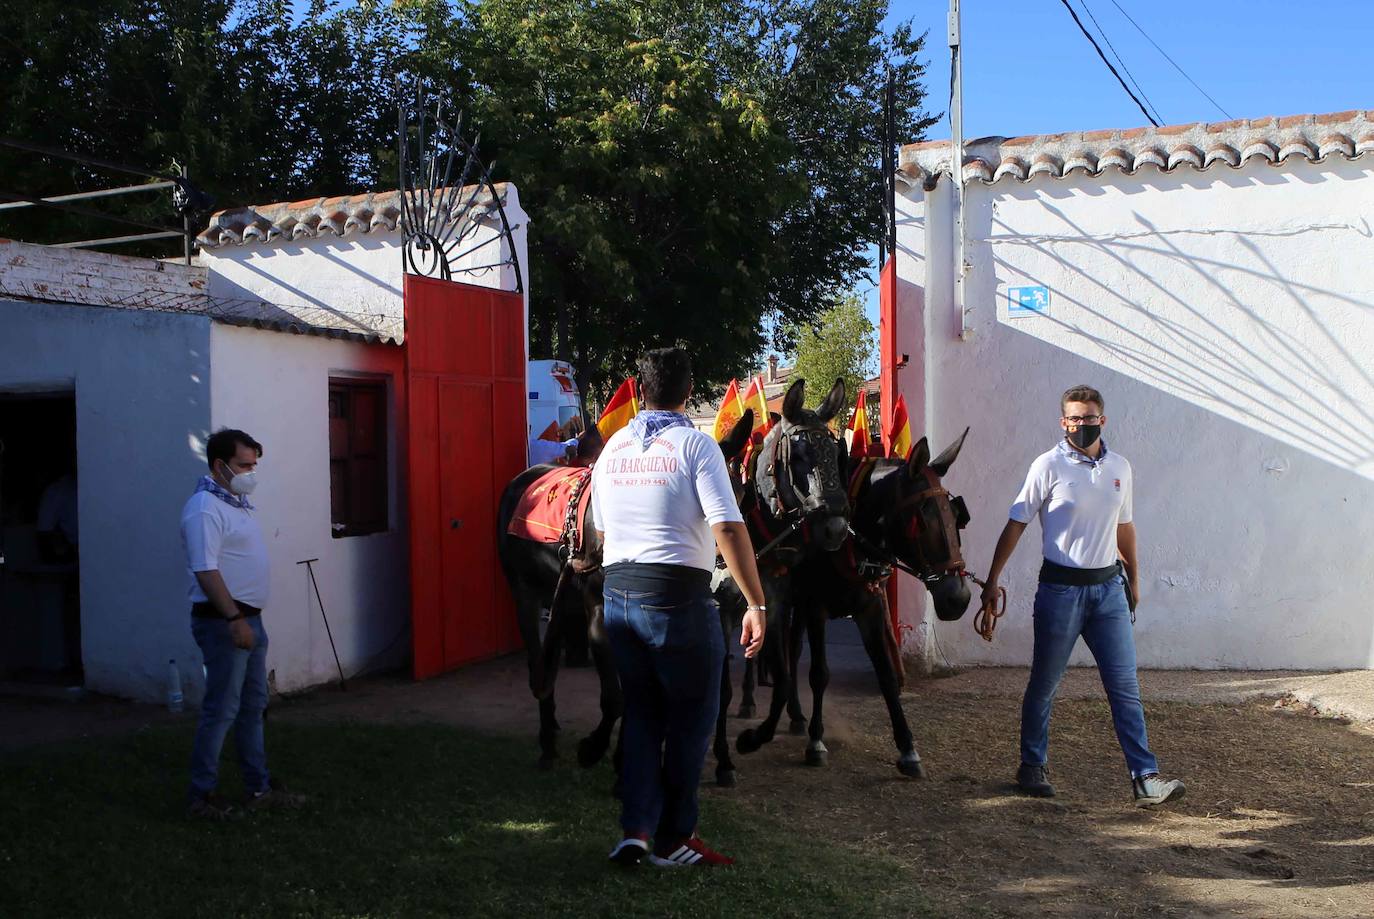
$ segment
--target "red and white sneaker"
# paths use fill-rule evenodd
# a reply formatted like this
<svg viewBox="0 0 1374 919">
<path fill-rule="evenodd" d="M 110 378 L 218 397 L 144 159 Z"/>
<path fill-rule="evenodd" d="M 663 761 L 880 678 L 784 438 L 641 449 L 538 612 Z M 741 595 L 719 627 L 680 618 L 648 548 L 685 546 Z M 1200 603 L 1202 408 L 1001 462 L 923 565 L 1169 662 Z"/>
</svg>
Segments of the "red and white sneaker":
<svg viewBox="0 0 1374 919">
<path fill-rule="evenodd" d="M 649 851 L 648 834 L 629 834 L 610 852 L 609 860 L 624 866 L 638 865 Z"/>
<path fill-rule="evenodd" d="M 686 867 L 691 866 L 714 867 L 725 867 L 735 864 L 735 860 L 711 849 L 698 836 L 692 835 L 675 848 L 666 851 L 659 849 L 649 855 L 650 864 L 662 867 Z"/>
</svg>

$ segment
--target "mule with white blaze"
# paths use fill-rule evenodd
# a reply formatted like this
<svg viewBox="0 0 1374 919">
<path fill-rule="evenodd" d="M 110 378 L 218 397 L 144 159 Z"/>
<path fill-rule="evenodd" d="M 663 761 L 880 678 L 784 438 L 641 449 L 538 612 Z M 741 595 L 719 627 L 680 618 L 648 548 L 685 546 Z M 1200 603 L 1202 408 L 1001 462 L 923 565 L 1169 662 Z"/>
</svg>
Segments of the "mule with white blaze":
<svg viewBox="0 0 1374 919">
<path fill-rule="evenodd" d="M 841 472 L 842 442 L 828 426 L 846 404 L 844 380 L 837 380 L 817 411 L 804 408 L 805 380 L 798 380 L 788 390 L 783 400 L 782 417 L 769 432 L 757 454 L 751 459 L 752 470 L 740 504 L 756 551 L 766 599 L 768 621 L 764 651 L 774 682 L 769 713 L 759 726 L 742 731 L 735 744 L 739 753 L 750 754 L 772 740 L 791 693 L 793 676 L 787 657 L 797 592 L 797 572 L 805 566 L 819 564 L 843 545 L 849 531 L 849 505 Z"/>
</svg>

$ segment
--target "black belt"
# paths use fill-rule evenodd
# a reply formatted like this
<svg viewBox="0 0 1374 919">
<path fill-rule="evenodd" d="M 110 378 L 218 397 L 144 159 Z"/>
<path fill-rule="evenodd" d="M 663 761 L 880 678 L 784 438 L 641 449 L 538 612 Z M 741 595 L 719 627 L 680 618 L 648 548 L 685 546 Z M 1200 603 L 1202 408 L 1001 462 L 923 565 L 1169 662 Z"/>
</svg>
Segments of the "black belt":
<svg viewBox="0 0 1374 919">
<path fill-rule="evenodd" d="M 1091 586 L 1105 583 L 1122 574 L 1122 568 L 1119 562 L 1103 568 L 1076 568 L 1059 565 L 1045 558 L 1043 562 L 1039 577 L 1040 582 L 1068 586 Z"/>
<path fill-rule="evenodd" d="M 223 619 L 222 613 L 211 602 L 194 602 L 192 608 L 192 614 L 193 618 L 216 619 Z M 262 612 L 261 608 L 254 607 L 240 601 L 234 600 L 241 615 L 245 618 L 258 617 Z"/>
</svg>

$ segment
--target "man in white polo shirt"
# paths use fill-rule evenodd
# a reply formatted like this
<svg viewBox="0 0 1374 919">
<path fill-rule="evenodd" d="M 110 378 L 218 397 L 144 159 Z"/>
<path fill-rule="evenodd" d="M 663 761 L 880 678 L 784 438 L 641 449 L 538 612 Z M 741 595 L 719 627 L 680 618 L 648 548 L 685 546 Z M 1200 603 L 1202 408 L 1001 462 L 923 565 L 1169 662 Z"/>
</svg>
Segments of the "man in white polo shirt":
<svg viewBox="0 0 1374 919">
<path fill-rule="evenodd" d="M 748 535 L 719 445 L 694 427 L 684 412 L 692 384 L 689 358 L 681 348 L 648 351 L 639 361 L 639 383 L 647 407 L 607 442 L 593 473 L 594 521 L 604 540 L 604 623 L 625 697 L 622 749 L 622 842 L 611 852 L 610 860 L 629 866 L 646 858 L 658 866 L 725 866 L 734 861 L 708 848 L 697 834 L 698 784 L 717 716 L 725 650 L 719 612 L 710 590 L 717 548 L 748 603 L 741 640 L 750 658 L 762 647 L 765 624 L 764 597 Z"/>
<path fill-rule="evenodd" d="M 206 679 L 200 719 L 193 743 L 189 805 L 191 816 L 218 819 L 235 816 L 235 808 L 215 792 L 221 751 L 229 728 L 234 728 L 236 750 L 250 809 L 299 805 L 303 798 L 288 791 L 268 773 L 263 734 L 263 715 L 269 698 L 266 671 L 267 636 L 260 615 L 268 600 L 270 569 L 267 549 L 249 497 L 256 487 L 256 469 L 263 452 L 261 445 L 243 431 L 225 429 L 207 439 L 206 453 L 211 475 L 203 476 L 181 516 L 181 533 L 189 574 L 193 635 L 202 653 Z"/>
<path fill-rule="evenodd" d="M 1134 798 L 1138 806 L 1156 806 L 1184 795 L 1183 782 L 1163 780 L 1149 746 L 1139 688 L 1132 628 L 1135 597 L 1139 597 L 1131 466 L 1123 456 L 1109 450 L 1100 433 L 1106 424 L 1103 397 L 1092 387 L 1075 386 L 1061 397 L 1062 441 L 1033 462 L 996 547 L 983 597 L 984 604 L 996 600 L 999 577 L 1030 520 L 1040 518 L 1044 560 L 1034 604 L 1034 648 L 1031 672 L 1023 700 L 1021 724 L 1021 764 L 1017 774 L 1017 787 L 1026 794 L 1050 798 L 1055 793 L 1047 774 L 1048 731 L 1053 698 L 1080 635 L 1094 656 L 1112 713 L 1115 729 L 1131 774 Z"/>
</svg>

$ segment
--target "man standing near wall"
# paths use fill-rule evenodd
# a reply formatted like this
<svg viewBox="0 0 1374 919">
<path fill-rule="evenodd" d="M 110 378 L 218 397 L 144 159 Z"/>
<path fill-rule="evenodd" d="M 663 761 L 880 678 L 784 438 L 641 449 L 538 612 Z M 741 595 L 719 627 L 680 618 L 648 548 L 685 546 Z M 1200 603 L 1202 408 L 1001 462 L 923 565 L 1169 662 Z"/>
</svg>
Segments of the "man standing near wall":
<svg viewBox="0 0 1374 919">
<path fill-rule="evenodd" d="M 1016 784 L 1023 793 L 1047 798 L 1056 794 L 1047 773 L 1048 731 L 1053 699 L 1077 640 L 1081 635 L 1095 658 L 1111 709 L 1115 728 L 1131 775 L 1136 805 L 1156 806 L 1184 795 L 1183 782 L 1163 780 L 1149 746 L 1139 689 L 1132 626 L 1138 574 L 1132 493 L 1132 469 L 1127 459 L 1109 450 L 1100 433 L 1107 423 L 1102 395 L 1089 386 L 1070 388 L 1061 398 L 1062 441 L 1033 462 L 996 547 L 983 597 L 984 604 L 996 601 L 999 577 L 1030 520 L 1040 517 L 1044 559 L 1034 606 L 1034 646 L 1031 673 L 1023 701 L 1021 724 L 1021 761 Z"/>
<path fill-rule="evenodd" d="M 717 716 L 725 650 L 719 613 L 710 589 L 717 548 L 748 603 L 740 641 L 752 658 L 764 643 L 764 597 L 751 546 L 719 446 L 684 414 L 692 383 L 689 358 L 681 348 L 648 351 L 639 361 L 640 386 L 647 408 L 609 439 L 593 474 L 594 518 L 604 540 L 604 622 L 625 697 L 622 780 L 622 839 L 609 858 L 627 866 L 647 858 L 658 866 L 725 866 L 734 861 L 710 849 L 697 834 L 699 780 Z"/>
<path fill-rule="evenodd" d="M 227 734 L 232 726 L 249 809 L 298 806 L 304 799 L 289 792 L 268 773 L 263 733 L 263 713 L 269 700 L 266 671 L 267 636 L 260 615 L 268 599 L 270 566 L 266 546 L 249 497 L 256 487 L 256 468 L 263 453 L 261 445 L 243 431 L 223 429 L 211 436 L 205 446 L 210 475 L 204 476 L 183 510 L 180 530 L 190 576 L 191 622 L 193 635 L 202 653 L 206 676 L 205 694 L 192 752 L 189 811 L 192 816 L 219 819 L 235 816 L 235 809 L 216 792 L 220 754 Z"/>
</svg>

